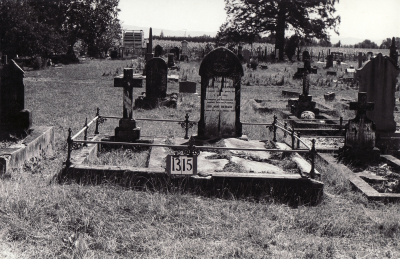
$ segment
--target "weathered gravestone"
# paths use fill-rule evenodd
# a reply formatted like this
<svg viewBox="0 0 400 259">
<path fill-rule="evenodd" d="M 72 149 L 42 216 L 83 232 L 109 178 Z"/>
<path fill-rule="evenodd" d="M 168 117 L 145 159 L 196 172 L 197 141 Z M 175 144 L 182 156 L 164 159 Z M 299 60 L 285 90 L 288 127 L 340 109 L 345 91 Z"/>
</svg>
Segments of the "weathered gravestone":
<svg viewBox="0 0 400 259">
<path fill-rule="evenodd" d="M 373 102 L 375 106 L 373 111 L 368 111 L 367 116 L 375 123 L 376 127 L 377 133 L 394 133 L 396 129 L 396 122 L 394 121 L 395 91 L 396 82 L 399 71 L 392 59 L 379 53 L 375 58 L 373 58 L 364 65 L 362 69 L 357 69 L 357 73 L 356 75 L 360 85 L 359 91 L 367 93 L 368 102 Z"/>
<path fill-rule="evenodd" d="M 325 68 L 327 69 L 333 67 L 333 55 L 331 54 L 327 56 L 326 62 L 326 66 Z"/>
<path fill-rule="evenodd" d="M 154 58 L 155 57 L 160 57 L 162 54 L 163 48 L 159 45 L 158 44 L 155 48 Z"/>
<path fill-rule="evenodd" d="M 244 49 L 243 52 L 243 61 L 246 63 L 250 62 L 250 51 L 248 49 Z"/>
<path fill-rule="evenodd" d="M 243 68 L 238 58 L 234 53 L 223 47 L 219 47 L 210 52 L 203 60 L 200 66 L 199 73 L 201 77 L 201 109 L 200 120 L 198 124 L 198 136 L 201 138 L 224 137 L 238 137 L 242 135 L 242 125 L 240 121 L 240 90 L 241 78 L 243 75 Z"/>
<path fill-rule="evenodd" d="M 136 127 L 136 123 L 133 117 L 133 88 L 142 88 L 142 77 L 133 74 L 133 68 L 125 68 L 124 71 L 123 77 L 119 76 L 114 78 L 114 87 L 123 87 L 123 118 L 119 122 L 119 126 L 115 130 L 115 141 L 125 142 L 134 141 L 140 138 L 140 128 Z"/>
<path fill-rule="evenodd" d="M 183 61 L 186 59 L 188 62 L 188 57 L 189 53 L 188 48 L 188 42 L 185 40 L 181 42 L 182 52 L 180 60 Z"/>
<path fill-rule="evenodd" d="M 163 59 L 159 58 L 152 58 L 146 65 L 146 97 L 151 99 L 164 98 L 166 97 L 167 87 L 167 77 L 168 69 L 167 65 Z"/>
<path fill-rule="evenodd" d="M 316 102 L 312 101 L 312 97 L 309 93 L 310 77 L 307 71 L 308 70 L 305 70 L 303 76 L 303 91 L 298 100 L 293 99 L 289 99 L 288 101 L 288 105 L 291 109 L 291 113 L 295 115 L 296 117 L 300 118 L 301 114 L 305 111 L 310 111 L 314 113 L 315 115 L 319 115 L 319 109 L 314 107 L 316 107 Z"/>
<path fill-rule="evenodd" d="M 140 96 L 139 98 L 135 100 L 135 107 L 142 108 L 152 108 L 156 107 L 160 100 L 161 99 L 166 97 L 167 87 L 167 80 L 168 66 L 162 58 L 154 58 L 147 62 L 146 67 L 146 96 L 144 97 Z"/>
<path fill-rule="evenodd" d="M 168 62 L 167 67 L 170 68 L 175 66 L 174 59 L 174 53 L 168 53 Z"/>
<path fill-rule="evenodd" d="M 346 126 L 345 143 L 343 149 L 340 149 L 342 156 L 348 156 L 346 157 L 341 157 L 344 159 L 348 159 L 363 158 L 363 160 L 379 159 L 380 153 L 379 149 L 375 147 L 375 126 L 372 120 L 369 119 L 366 113 L 370 111 L 374 110 L 374 102 L 367 102 L 367 93 L 363 92 L 358 92 L 358 102 L 350 102 L 350 109 L 357 111 L 355 119 L 350 120 Z"/>
<path fill-rule="evenodd" d="M 394 38 L 393 36 L 392 41 L 390 48 L 390 58 L 392 58 L 392 60 L 393 60 L 396 67 L 400 67 L 398 65 L 398 56 L 396 44 L 395 40 L 395 36 Z"/>
<path fill-rule="evenodd" d="M 361 68 L 362 67 L 363 59 L 362 52 L 359 52 L 358 55 L 358 68 Z"/>
<path fill-rule="evenodd" d="M 11 132 L 22 133 L 30 128 L 32 124 L 31 112 L 24 107 L 24 98 L 25 94 L 23 81 L 24 75 L 24 71 L 18 66 L 14 60 L 11 60 L 7 65 L 7 61 L 5 57 L 5 63 L 0 71 L 0 131 L 5 132 Z"/>
</svg>

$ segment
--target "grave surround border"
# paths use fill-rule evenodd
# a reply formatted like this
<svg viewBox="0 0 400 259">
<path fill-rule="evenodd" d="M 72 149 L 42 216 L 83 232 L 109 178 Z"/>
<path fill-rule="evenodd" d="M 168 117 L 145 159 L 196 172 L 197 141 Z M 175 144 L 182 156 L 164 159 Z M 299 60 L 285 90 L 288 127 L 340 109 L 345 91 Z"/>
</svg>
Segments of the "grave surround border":
<svg viewBox="0 0 400 259">
<path fill-rule="evenodd" d="M 17 145 L 13 145 L 8 148 L 0 149 L 0 177 L 11 172 L 11 170 L 20 168 L 24 165 L 25 161 L 35 158 L 39 158 L 43 155 L 52 155 L 54 148 L 54 142 L 55 138 L 54 127 L 46 126 L 32 126 L 31 129 L 31 133 L 25 138 L 21 144 Z"/>
</svg>

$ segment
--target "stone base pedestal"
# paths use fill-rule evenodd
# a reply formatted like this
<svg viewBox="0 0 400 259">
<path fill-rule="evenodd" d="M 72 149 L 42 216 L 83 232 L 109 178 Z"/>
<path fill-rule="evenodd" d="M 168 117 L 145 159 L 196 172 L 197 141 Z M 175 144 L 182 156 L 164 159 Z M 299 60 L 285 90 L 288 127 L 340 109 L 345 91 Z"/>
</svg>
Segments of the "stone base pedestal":
<svg viewBox="0 0 400 259">
<path fill-rule="evenodd" d="M 140 127 L 136 127 L 136 123 L 135 120 L 131 119 L 121 119 L 119 122 L 119 127 L 115 128 L 115 141 L 120 142 L 130 142 L 138 140 L 140 137 Z"/>
</svg>

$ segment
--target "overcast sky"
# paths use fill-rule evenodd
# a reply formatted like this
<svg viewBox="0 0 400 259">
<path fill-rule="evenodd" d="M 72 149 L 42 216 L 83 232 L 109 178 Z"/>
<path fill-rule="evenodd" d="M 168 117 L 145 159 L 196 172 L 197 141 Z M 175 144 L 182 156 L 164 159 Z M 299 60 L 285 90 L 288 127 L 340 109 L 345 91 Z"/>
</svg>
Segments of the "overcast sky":
<svg viewBox="0 0 400 259">
<path fill-rule="evenodd" d="M 120 6 L 121 11 L 119 17 L 124 25 L 129 25 L 158 28 L 168 30 L 187 30 L 188 34 L 192 31 L 217 32 L 222 23 L 226 20 L 226 16 L 224 0 L 124 0 L 120 0 Z M 341 23 L 339 27 L 340 36 L 332 33 L 331 37 L 369 39 L 375 41 L 390 37 L 400 37 L 400 0 L 341 0 L 335 6 L 337 10 L 336 14 L 341 15 Z"/>
</svg>

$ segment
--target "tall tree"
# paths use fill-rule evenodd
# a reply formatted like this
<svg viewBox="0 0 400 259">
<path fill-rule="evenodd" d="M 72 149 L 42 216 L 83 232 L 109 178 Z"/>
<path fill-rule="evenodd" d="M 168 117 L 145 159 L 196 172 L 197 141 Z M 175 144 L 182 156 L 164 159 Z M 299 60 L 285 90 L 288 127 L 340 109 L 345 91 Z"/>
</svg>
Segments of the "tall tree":
<svg viewBox="0 0 400 259">
<path fill-rule="evenodd" d="M 276 39 L 274 48 L 279 49 L 279 59 L 283 61 L 283 54 L 285 39 L 285 30 L 292 30 L 297 34 L 309 38 L 315 38 L 329 40 L 328 30 L 332 29 L 338 34 L 337 28 L 340 22 L 340 16 L 334 16 L 335 10 L 334 5 L 337 0 L 225 0 L 225 9 L 227 13 L 227 20 L 223 27 L 223 31 L 236 31 L 241 35 L 248 33 L 254 34 L 271 33 L 275 33 Z"/>
</svg>

